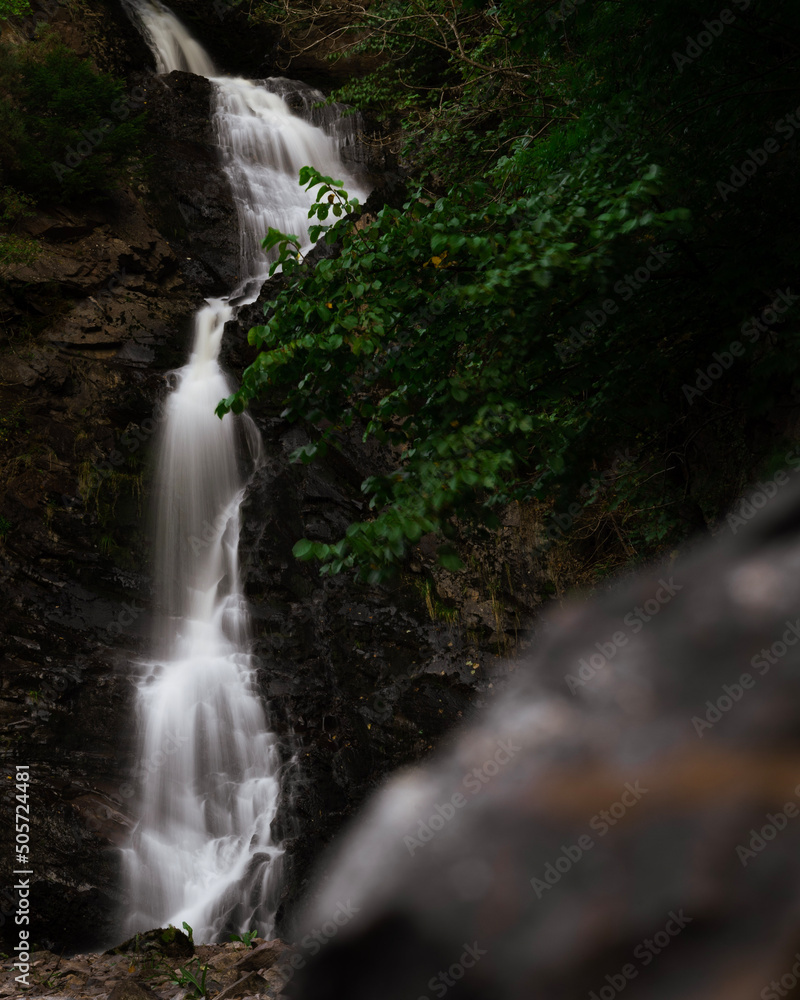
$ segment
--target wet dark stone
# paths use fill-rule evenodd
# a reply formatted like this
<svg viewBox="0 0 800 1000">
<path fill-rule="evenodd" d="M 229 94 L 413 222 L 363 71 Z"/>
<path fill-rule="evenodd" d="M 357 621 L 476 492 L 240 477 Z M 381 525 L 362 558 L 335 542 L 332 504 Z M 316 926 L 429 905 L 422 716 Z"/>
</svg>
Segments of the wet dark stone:
<svg viewBox="0 0 800 1000">
<path fill-rule="evenodd" d="M 176 71 L 164 76 L 152 76 L 143 81 L 148 111 L 147 150 L 152 157 L 147 196 L 154 211 L 157 226 L 175 249 L 184 278 L 200 287 L 206 295 L 223 296 L 236 285 L 239 246 L 235 208 L 227 179 L 221 168 L 219 154 L 215 146 L 212 122 L 213 86 L 207 78 Z"/>
<path fill-rule="evenodd" d="M 138 934 L 124 942 L 115 948 L 108 950 L 106 954 L 114 955 L 118 954 L 131 955 L 158 953 L 172 959 L 178 959 L 191 958 L 195 952 L 194 946 L 188 935 L 175 927 L 158 928 Z"/>
</svg>

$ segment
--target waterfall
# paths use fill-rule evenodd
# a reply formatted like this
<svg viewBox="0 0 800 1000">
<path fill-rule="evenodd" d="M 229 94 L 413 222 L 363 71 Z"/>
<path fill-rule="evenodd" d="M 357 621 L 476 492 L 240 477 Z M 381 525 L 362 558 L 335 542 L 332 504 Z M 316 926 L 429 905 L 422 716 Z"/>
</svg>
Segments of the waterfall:
<svg viewBox="0 0 800 1000">
<path fill-rule="evenodd" d="M 293 114 L 286 102 L 275 90 L 282 90 L 289 81 L 278 79 L 255 83 L 244 78 L 215 79 L 217 109 L 213 121 L 225 171 L 230 181 L 238 214 L 240 242 L 240 279 L 244 281 L 243 294 L 255 297 L 268 272 L 268 260 L 260 244 L 270 226 L 298 236 L 307 244 L 308 210 L 315 194 L 312 188 L 311 196 L 298 186 L 298 172 L 304 165 L 314 165 L 325 174 L 348 177 L 339 154 L 340 142 L 350 137 L 331 122 L 332 135 Z M 351 178 L 345 184 L 347 191 L 361 195 L 359 181 Z M 314 91 L 320 101 L 324 96 Z"/>
<path fill-rule="evenodd" d="M 332 176 L 343 177 L 348 190 L 363 198 L 361 186 L 343 165 L 339 148 L 354 143 L 353 122 L 329 114 L 315 125 L 293 114 L 284 98 L 298 92 L 302 107 L 323 98 L 317 91 L 282 79 L 259 82 L 218 76 L 209 56 L 161 0 L 122 0 L 130 16 L 150 44 L 160 73 L 181 69 L 210 77 L 215 92 L 214 130 L 237 209 L 240 237 L 239 285 L 227 299 L 208 300 L 195 317 L 194 341 L 187 364 L 174 374 L 175 386 L 166 401 L 155 485 L 155 586 L 160 615 L 152 659 L 141 665 L 137 702 L 138 748 L 138 821 L 123 857 L 129 900 L 126 929 L 129 934 L 158 926 L 190 924 L 197 942 L 212 942 L 226 933 L 257 929 L 261 937 L 271 935 L 277 892 L 276 874 L 282 850 L 270 834 L 279 799 L 278 754 L 255 683 L 247 612 L 238 565 L 240 510 L 248 476 L 258 464 L 262 443 L 250 417 L 217 419 L 214 406 L 232 390 L 218 358 L 224 327 L 240 304 L 254 301 L 269 269 L 260 243 L 270 226 L 297 234 L 307 245 L 308 210 L 315 196 L 298 187 L 298 170 L 307 163 Z"/>
<path fill-rule="evenodd" d="M 146 39 L 156 59 L 157 72 L 162 74 L 177 70 L 183 70 L 203 76 L 212 77 L 216 75 L 216 69 L 210 57 L 172 12 L 159 0 L 122 0 L 123 5 L 130 18 Z"/>
</svg>

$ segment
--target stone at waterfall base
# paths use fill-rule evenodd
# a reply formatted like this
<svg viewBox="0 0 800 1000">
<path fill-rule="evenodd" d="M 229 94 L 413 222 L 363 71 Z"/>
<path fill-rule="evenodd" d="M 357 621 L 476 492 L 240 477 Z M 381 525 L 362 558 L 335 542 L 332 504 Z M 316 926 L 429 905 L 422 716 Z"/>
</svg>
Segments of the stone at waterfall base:
<svg viewBox="0 0 800 1000">
<path fill-rule="evenodd" d="M 269 969 L 280 959 L 286 950 L 286 944 L 278 938 L 266 942 L 251 950 L 235 965 L 241 972 Z"/>
<path fill-rule="evenodd" d="M 194 944 L 187 934 L 176 928 L 171 926 L 167 928 L 158 928 L 138 934 L 109 951 L 109 955 L 147 955 L 160 954 L 173 963 L 191 958 L 195 952 Z"/>
</svg>

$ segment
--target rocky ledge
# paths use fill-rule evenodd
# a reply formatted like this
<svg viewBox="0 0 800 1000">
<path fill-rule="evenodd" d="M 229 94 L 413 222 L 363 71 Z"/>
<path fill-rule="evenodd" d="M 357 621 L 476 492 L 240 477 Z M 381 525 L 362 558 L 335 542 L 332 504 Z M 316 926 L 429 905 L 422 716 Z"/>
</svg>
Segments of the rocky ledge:
<svg viewBox="0 0 800 1000">
<path fill-rule="evenodd" d="M 305 960 L 294 948 L 278 939 L 267 941 L 256 938 L 248 942 L 236 941 L 214 945 L 196 945 L 182 932 L 170 927 L 141 934 L 111 951 L 65 957 L 46 950 L 31 952 L 27 963 L 20 962 L 20 968 L 14 969 L 11 960 L 5 961 L 0 976 L 0 998 L 17 998 L 23 993 L 30 1000 L 85 1000 L 178 1000 L 203 995 L 212 1000 L 279 1000 L 283 995 L 282 990 Z M 17 979 L 21 975 L 28 977 L 22 983 Z"/>
</svg>

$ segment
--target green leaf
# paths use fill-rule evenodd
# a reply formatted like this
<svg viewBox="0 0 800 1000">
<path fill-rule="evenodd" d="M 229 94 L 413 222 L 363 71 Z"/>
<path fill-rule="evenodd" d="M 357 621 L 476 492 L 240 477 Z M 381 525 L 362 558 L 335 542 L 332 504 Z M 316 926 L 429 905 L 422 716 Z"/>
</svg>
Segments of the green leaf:
<svg viewBox="0 0 800 1000">
<path fill-rule="evenodd" d="M 450 546 L 442 546 L 438 549 L 437 556 L 437 561 L 442 567 L 452 572 L 455 572 L 464 568 L 464 563 L 458 555 L 456 551 Z"/>
<path fill-rule="evenodd" d="M 307 539 L 304 538 L 300 540 L 293 546 L 292 553 L 296 558 L 303 561 L 307 561 L 314 557 L 314 543 Z"/>
<path fill-rule="evenodd" d="M 299 238 L 292 234 L 286 234 L 270 226 L 267 236 L 263 239 L 261 244 L 264 249 L 268 251 L 281 242 L 285 243 L 290 242 L 299 248 L 300 244 Z"/>
</svg>

